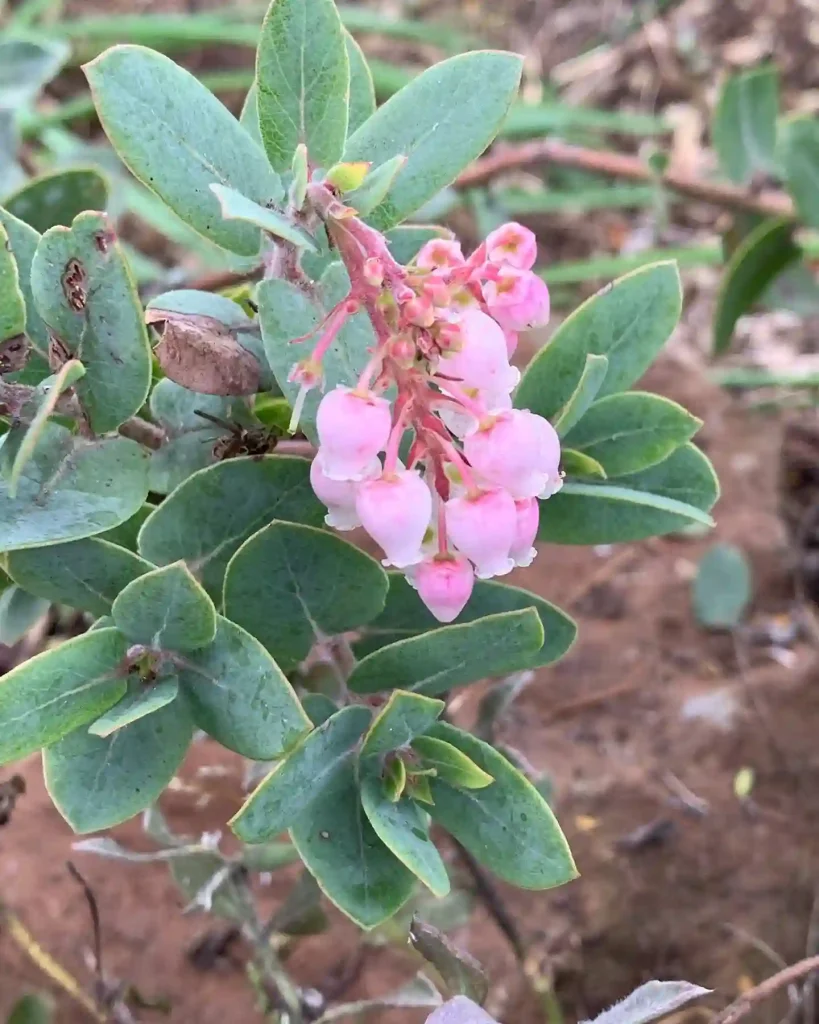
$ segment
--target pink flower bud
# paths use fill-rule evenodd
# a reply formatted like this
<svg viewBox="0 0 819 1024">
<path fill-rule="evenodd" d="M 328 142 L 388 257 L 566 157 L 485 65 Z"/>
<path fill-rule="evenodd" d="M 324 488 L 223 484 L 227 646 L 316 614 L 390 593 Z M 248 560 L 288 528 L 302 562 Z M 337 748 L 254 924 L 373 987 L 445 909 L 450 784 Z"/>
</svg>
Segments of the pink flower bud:
<svg viewBox="0 0 819 1024">
<path fill-rule="evenodd" d="M 361 393 L 339 385 L 324 396 L 318 407 L 316 423 L 320 446 L 317 456 L 324 474 L 329 479 L 339 481 L 354 481 L 363 479 L 372 460 L 385 446 L 391 430 L 391 413 L 388 401 L 371 393 Z"/>
<path fill-rule="evenodd" d="M 508 493 L 502 490 L 481 492 L 476 496 L 467 495 L 450 499 L 445 505 L 447 536 L 456 549 L 474 563 L 477 576 L 484 579 L 508 573 L 515 566 L 510 554 L 517 530 L 517 515 L 514 501 Z"/>
<path fill-rule="evenodd" d="M 432 300 L 426 296 L 416 296 L 402 306 L 402 312 L 406 321 L 412 324 L 422 327 L 431 327 L 435 320 L 435 315 Z"/>
<path fill-rule="evenodd" d="M 421 547 L 432 515 L 432 496 L 428 486 L 416 471 L 399 469 L 394 472 L 359 484 L 356 502 L 356 509 L 363 527 L 380 546 L 386 555 L 383 564 L 403 568 L 422 561 Z"/>
<path fill-rule="evenodd" d="M 370 257 L 365 260 L 362 269 L 362 275 L 365 281 L 372 286 L 379 287 L 383 284 L 384 278 L 384 268 L 382 260 L 377 257 Z"/>
<path fill-rule="evenodd" d="M 424 244 L 418 253 L 414 261 L 417 267 L 434 271 L 445 271 L 451 268 L 462 266 L 465 262 L 460 245 L 457 241 L 444 239 L 434 239 Z"/>
<path fill-rule="evenodd" d="M 446 377 L 463 382 L 465 386 L 497 393 L 501 392 L 510 393 L 520 378 L 519 371 L 509 364 L 506 340 L 503 331 L 492 318 L 478 309 L 466 309 L 458 322 L 460 330 L 460 350 L 447 350 L 437 364 L 437 372 Z"/>
<path fill-rule="evenodd" d="M 515 222 L 508 222 L 490 233 L 485 240 L 487 259 L 492 262 L 498 264 L 507 264 L 518 269 L 529 270 L 534 265 L 537 254 L 537 244 L 535 236 L 532 231 Z"/>
<path fill-rule="evenodd" d="M 559 484 L 560 442 L 555 430 L 547 420 L 526 410 L 509 410 L 492 417 L 464 440 L 464 453 L 475 472 L 491 485 L 504 488 L 516 499 L 551 495 Z"/>
<path fill-rule="evenodd" d="M 342 531 L 351 530 L 361 525 L 355 506 L 358 484 L 352 481 L 344 481 L 334 480 L 327 477 L 318 458 L 314 458 L 311 464 L 310 473 L 311 484 L 314 492 L 321 502 L 326 505 L 328 510 L 325 520 L 326 525 Z M 381 464 L 378 458 L 374 458 L 364 472 L 369 480 L 381 474 Z"/>
<path fill-rule="evenodd" d="M 530 565 L 538 553 L 534 546 L 539 524 L 539 507 L 537 498 L 533 497 L 516 501 L 517 530 L 511 551 L 511 556 L 518 567 L 526 567 Z"/>
<path fill-rule="evenodd" d="M 474 572 L 468 560 L 464 557 L 447 554 L 436 556 L 423 562 L 415 568 L 413 575 L 413 584 L 423 602 L 439 622 L 448 623 L 456 619 L 469 600 L 474 586 Z"/>
<path fill-rule="evenodd" d="M 542 326 L 549 322 L 550 304 L 548 287 L 542 279 L 530 271 L 503 266 L 495 279 L 486 280 L 483 285 L 483 293 L 489 313 L 506 330 L 519 331 Z"/>
</svg>

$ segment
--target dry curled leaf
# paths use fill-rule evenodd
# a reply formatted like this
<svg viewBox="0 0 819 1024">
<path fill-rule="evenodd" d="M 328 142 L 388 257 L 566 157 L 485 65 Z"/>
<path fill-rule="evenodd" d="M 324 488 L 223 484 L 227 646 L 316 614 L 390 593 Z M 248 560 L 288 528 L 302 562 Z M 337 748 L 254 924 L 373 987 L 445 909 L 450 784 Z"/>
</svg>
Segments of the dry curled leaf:
<svg viewBox="0 0 819 1024">
<path fill-rule="evenodd" d="M 146 313 L 146 322 L 161 330 L 161 338 L 155 349 L 155 354 L 164 373 L 170 380 L 196 393 L 226 396 L 254 395 L 260 390 L 261 367 L 255 356 L 238 342 L 233 334 L 216 319 L 204 315 L 186 314 L 150 308 Z"/>
</svg>

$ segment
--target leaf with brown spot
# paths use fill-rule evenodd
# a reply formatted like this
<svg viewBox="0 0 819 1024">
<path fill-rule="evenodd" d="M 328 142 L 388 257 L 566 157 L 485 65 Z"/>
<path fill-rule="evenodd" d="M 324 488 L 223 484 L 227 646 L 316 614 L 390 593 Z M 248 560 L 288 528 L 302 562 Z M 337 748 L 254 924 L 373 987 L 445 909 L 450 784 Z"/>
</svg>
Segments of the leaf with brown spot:
<svg viewBox="0 0 819 1024">
<path fill-rule="evenodd" d="M 112 431 L 138 412 L 147 397 L 151 376 L 151 356 L 141 306 L 128 264 L 106 215 L 89 211 L 77 215 L 70 229 L 59 225 L 48 230 L 40 239 L 31 265 L 31 285 L 34 302 L 53 339 L 49 353 L 52 368 L 57 369 L 64 361 L 66 354 L 83 362 L 87 374 L 77 383 L 76 392 L 91 429 L 98 435 Z"/>
<path fill-rule="evenodd" d="M 23 370 L 26 366 L 31 348 L 30 340 L 23 334 L 19 334 L 0 343 L 0 375 L 12 374 Z"/>
</svg>

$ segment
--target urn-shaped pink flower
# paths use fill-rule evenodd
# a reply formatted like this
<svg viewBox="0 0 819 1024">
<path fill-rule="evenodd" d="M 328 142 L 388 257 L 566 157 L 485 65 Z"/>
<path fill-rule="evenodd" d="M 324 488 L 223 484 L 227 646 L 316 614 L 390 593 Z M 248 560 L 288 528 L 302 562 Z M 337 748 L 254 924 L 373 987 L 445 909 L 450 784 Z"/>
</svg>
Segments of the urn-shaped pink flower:
<svg viewBox="0 0 819 1024">
<path fill-rule="evenodd" d="M 494 393 L 498 392 L 508 394 L 516 385 L 520 377 L 519 371 L 510 365 L 506 337 L 502 328 L 490 316 L 475 307 L 464 311 L 458 323 L 460 335 L 460 350 L 445 352 L 438 362 L 437 372 L 444 376 L 461 382 L 464 386 Z"/>
<path fill-rule="evenodd" d="M 484 579 L 508 573 L 515 566 L 510 554 L 517 530 L 517 517 L 514 500 L 506 491 L 498 489 L 451 498 L 445 505 L 447 535 L 453 546 L 474 564 L 477 576 Z"/>
<path fill-rule="evenodd" d="M 413 583 L 421 599 L 433 615 L 441 622 L 448 623 L 454 621 L 468 602 L 472 592 L 474 583 L 474 571 L 466 557 L 446 553 L 436 555 L 418 565 L 413 574 Z"/>
<path fill-rule="evenodd" d="M 515 501 L 517 523 L 515 537 L 510 554 L 516 565 L 520 567 L 526 567 L 530 565 L 538 553 L 534 546 L 539 524 L 539 507 L 537 498 L 532 497 Z"/>
<path fill-rule="evenodd" d="M 541 278 L 529 270 L 520 270 L 514 267 L 503 266 L 495 277 L 491 278 L 483 284 L 483 293 L 489 313 L 504 329 L 515 332 L 545 325 L 549 321 L 550 311 L 550 299 L 547 285 Z"/>
<path fill-rule="evenodd" d="M 486 256 L 489 261 L 496 264 L 507 264 L 519 269 L 528 270 L 534 265 L 537 254 L 537 244 L 535 235 L 531 230 L 515 222 L 507 222 L 488 234 L 485 242 Z"/>
<path fill-rule="evenodd" d="M 361 525 L 355 506 L 358 483 L 353 481 L 339 481 L 327 477 L 318 458 L 314 458 L 311 464 L 310 473 L 311 484 L 314 492 L 319 499 L 328 509 L 325 519 L 325 524 L 341 531 L 351 530 Z M 378 476 L 381 471 L 381 464 L 378 458 L 373 458 L 365 470 L 365 477 L 370 478 Z"/>
<path fill-rule="evenodd" d="M 476 473 L 489 484 L 506 489 L 516 499 L 551 495 L 560 486 L 560 443 L 557 433 L 547 420 L 526 410 L 508 410 L 491 417 L 474 432 L 465 438 L 464 453 Z"/>
<path fill-rule="evenodd" d="M 376 395 L 339 386 L 328 392 L 319 404 L 316 421 L 320 445 L 317 456 L 324 474 L 329 480 L 344 481 L 356 481 L 364 478 L 373 459 L 385 446 L 391 430 L 391 412 L 388 400 Z"/>
<path fill-rule="evenodd" d="M 356 510 L 363 527 L 385 552 L 383 564 L 403 568 L 416 564 L 423 559 L 421 546 L 432 516 L 432 493 L 417 471 L 400 469 L 382 474 L 379 478 L 362 482 L 357 489 Z"/>
</svg>

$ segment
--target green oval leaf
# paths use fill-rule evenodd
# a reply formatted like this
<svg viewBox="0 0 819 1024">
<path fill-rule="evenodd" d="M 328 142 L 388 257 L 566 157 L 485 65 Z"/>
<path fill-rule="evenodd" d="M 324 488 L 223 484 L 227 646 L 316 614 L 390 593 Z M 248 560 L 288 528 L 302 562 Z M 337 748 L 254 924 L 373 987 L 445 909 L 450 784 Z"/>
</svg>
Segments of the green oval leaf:
<svg viewBox="0 0 819 1024">
<path fill-rule="evenodd" d="M 63 40 L 46 40 L 6 37 L 0 44 L 0 106 L 17 111 L 36 97 L 41 90 L 59 71 L 69 56 L 70 48 Z"/>
<path fill-rule="evenodd" d="M 142 505 L 148 493 L 147 470 L 147 452 L 134 441 L 120 437 L 87 441 L 73 435 L 56 423 L 49 423 L 44 430 L 32 456 L 23 469 L 15 498 L 11 497 L 5 482 L 0 482 L 0 521 L 3 525 L 0 548 L 4 551 L 54 544 L 86 537 L 108 530 L 129 519 Z"/>
<path fill-rule="evenodd" d="M 32 291 L 39 313 L 68 352 L 83 363 L 87 373 L 76 385 L 76 391 L 94 431 L 98 434 L 113 430 L 139 410 L 147 398 L 151 377 L 151 353 L 138 295 L 124 255 L 108 220 L 102 213 L 86 212 L 76 217 L 71 228 L 55 227 L 46 232 L 40 240 L 31 268 Z"/>
<path fill-rule="evenodd" d="M 288 217 L 274 209 L 260 205 L 234 189 L 214 182 L 209 187 L 218 200 L 222 217 L 229 221 L 237 221 L 254 225 L 269 234 L 290 242 L 298 247 L 317 252 L 317 245 L 311 236 Z"/>
<path fill-rule="evenodd" d="M 700 624 L 710 629 L 732 629 L 739 625 L 752 596 L 752 579 L 750 565 L 742 550 L 731 544 L 716 544 L 704 554 L 698 565 L 692 591 L 692 599 L 695 616 Z"/>
<path fill-rule="evenodd" d="M 622 486 L 674 499 L 709 513 L 719 497 L 719 483 L 713 467 L 708 459 L 696 446 L 689 442 L 679 448 L 660 464 L 620 479 Z"/>
<path fill-rule="evenodd" d="M 534 594 L 522 589 L 491 581 L 476 581 L 470 601 L 459 618 L 459 624 L 470 623 L 498 613 L 534 608 L 540 619 L 545 636 L 544 645 L 518 668 L 535 668 L 549 664 L 564 656 L 573 643 L 577 632 L 575 623 L 560 609 Z M 422 603 L 415 589 L 410 586 L 402 573 L 389 573 L 390 587 L 384 611 L 363 630 L 364 636 L 355 646 L 356 654 L 361 657 L 399 640 L 440 629 L 440 624 Z"/>
<path fill-rule="evenodd" d="M 109 200 L 109 181 L 98 169 L 89 167 L 60 170 L 34 178 L 4 200 L 4 204 L 10 213 L 41 233 L 57 225 L 69 227 L 77 216 L 84 211 L 106 211 Z"/>
<path fill-rule="evenodd" d="M 26 325 L 26 306 L 20 283 L 17 264 L 4 226 L 0 223 L 0 343 L 24 333 Z"/>
<path fill-rule="evenodd" d="M 12 585 L 5 587 L 0 595 L 0 643 L 11 647 L 18 642 L 28 630 L 46 614 L 50 606 L 50 601 L 35 596 L 18 586 Z"/>
<path fill-rule="evenodd" d="M 563 408 L 554 422 L 555 429 L 560 437 L 564 437 L 584 416 L 596 398 L 608 371 L 608 360 L 606 356 L 591 353 L 586 356 L 584 368 L 575 390 Z"/>
<path fill-rule="evenodd" d="M 564 884 L 574 878 L 577 873 L 568 845 L 549 806 L 533 785 L 491 746 L 449 725 L 438 723 L 431 731 L 431 735 L 455 746 L 495 780 L 483 789 L 459 790 L 436 778 L 429 780 L 434 802 L 429 808 L 430 815 L 469 850 L 477 860 L 504 880 L 525 889 L 544 889 Z"/>
<path fill-rule="evenodd" d="M 387 797 L 379 766 L 372 765 L 361 769 L 360 790 L 362 807 L 369 822 L 377 836 L 394 855 L 439 898 L 446 896 L 450 890 L 449 878 L 441 856 L 429 836 L 428 823 L 422 811 L 412 800 L 404 797 L 394 802 Z"/>
<path fill-rule="evenodd" d="M 11 552 L 7 559 L 7 572 L 18 584 L 39 597 L 86 611 L 96 616 L 107 616 L 118 593 L 132 581 L 153 568 L 150 564 L 124 548 L 97 537 L 73 542 Z"/>
<path fill-rule="evenodd" d="M 347 134 L 351 135 L 375 112 L 376 102 L 373 78 L 363 51 L 351 34 L 345 30 L 344 37 L 350 72 L 350 83 Z"/>
<path fill-rule="evenodd" d="M 395 690 L 378 714 L 367 733 L 362 749 L 362 757 L 383 754 L 406 746 L 415 738 L 426 731 L 438 718 L 445 707 L 445 702 L 418 694 L 400 690 Z"/>
<path fill-rule="evenodd" d="M 181 485 L 148 517 L 139 534 L 139 553 L 155 564 L 166 564 L 183 559 L 214 600 L 221 600 L 224 575 L 228 562 L 244 541 L 273 519 L 320 525 L 325 511 L 314 495 L 309 480 L 309 463 L 303 459 L 286 456 L 269 456 L 262 458 L 242 458 L 225 461 L 195 473 Z M 196 530 L 190 530 L 190 522 L 196 522 Z"/>
<path fill-rule="evenodd" d="M 599 392 L 601 396 L 624 390 L 636 381 L 649 367 L 670 336 L 679 319 L 682 299 L 680 277 L 675 263 L 668 261 L 643 267 L 618 279 L 587 300 L 562 322 L 549 343 L 531 361 L 515 394 L 515 407 L 528 409 L 549 419 L 555 416 L 571 398 L 583 375 L 587 354 L 605 355 L 609 361 L 608 372 Z"/>
<path fill-rule="evenodd" d="M 473 761 L 452 744 L 433 736 L 419 736 L 413 742 L 412 747 L 422 758 L 424 766 L 435 768 L 436 778 L 456 788 L 471 789 L 483 788 L 493 783 L 493 778 Z"/>
<path fill-rule="evenodd" d="M 294 152 L 299 143 L 306 143 L 311 164 L 328 167 L 340 158 L 347 132 L 350 68 L 342 25 L 334 0 L 273 0 L 263 23 L 257 56 L 256 80 L 259 123 L 263 143 L 272 166 L 281 171 L 289 170 Z"/>
<path fill-rule="evenodd" d="M 249 538 L 231 559 L 225 575 L 224 606 L 226 615 L 260 640 L 286 672 L 304 659 L 314 644 L 323 638 L 352 630 L 375 618 L 383 608 L 388 588 L 388 576 L 373 558 L 335 535 L 309 526 L 283 522 L 274 522 Z"/>
<path fill-rule="evenodd" d="M 713 141 L 721 169 L 731 180 L 741 185 L 749 183 L 756 173 L 770 173 L 774 170 L 779 106 L 779 76 L 775 65 L 768 64 L 729 76 L 720 91 L 711 128 Z"/>
<path fill-rule="evenodd" d="M 547 542 L 578 545 L 602 544 L 632 541 L 674 532 L 696 523 L 707 526 L 713 526 L 713 519 L 699 508 L 675 499 L 631 487 L 577 482 L 566 482 L 560 491 L 542 504 L 538 538 Z M 625 477 L 621 483 L 626 484 L 633 478 Z"/>
<path fill-rule="evenodd" d="M 229 824 L 238 838 L 247 843 L 259 843 L 276 836 L 289 827 L 332 782 L 340 765 L 349 761 L 370 721 L 371 715 L 368 709 L 358 706 L 350 706 L 339 711 L 300 741 L 260 784 Z"/>
<path fill-rule="evenodd" d="M 262 205 L 283 198 L 282 182 L 268 164 L 262 151 L 226 108 L 195 77 L 164 56 L 141 46 L 119 45 L 108 50 L 84 67 L 102 125 L 119 156 L 138 179 L 156 193 L 182 220 L 219 245 L 245 256 L 256 256 L 260 247 L 260 232 L 251 225 L 223 220 L 215 197 L 208 188 L 215 181 L 233 188 Z"/>
<path fill-rule="evenodd" d="M 344 913 L 365 930 L 372 929 L 395 914 L 411 896 L 415 886 L 415 877 L 378 838 L 362 809 L 354 765 L 348 760 L 339 766 L 330 783 L 291 827 L 291 837 L 303 861 L 327 897 Z"/>
<path fill-rule="evenodd" d="M 661 462 L 679 446 L 689 440 L 703 423 L 676 403 L 660 396 L 642 392 L 628 392 L 609 396 L 592 404 L 584 416 L 567 434 L 565 440 L 569 447 L 597 461 L 603 468 L 608 478 L 636 472 Z"/>
<path fill-rule="evenodd" d="M 566 475 L 568 479 L 577 478 L 587 478 L 605 480 L 607 476 L 606 471 L 600 463 L 586 454 L 564 447 L 561 451 L 561 469 Z"/>
<path fill-rule="evenodd" d="M 180 684 L 196 725 L 229 749 L 255 760 L 272 760 L 293 746 L 311 725 L 288 680 L 259 642 L 228 619 L 218 616 L 216 635 L 211 645 L 176 659 Z"/>
<path fill-rule="evenodd" d="M 377 166 L 402 153 L 408 159 L 385 200 L 373 211 L 368 220 L 382 231 L 398 224 L 453 180 L 464 167 L 481 154 L 495 136 L 517 91 L 521 73 L 522 59 L 514 54 L 497 51 L 474 51 L 439 63 L 425 71 L 388 100 L 348 139 L 343 158 L 349 161 L 368 161 Z"/>
<path fill-rule="evenodd" d="M 17 265 L 20 291 L 25 302 L 26 314 L 25 331 L 35 350 L 43 357 L 47 356 L 49 341 L 47 328 L 36 308 L 31 290 L 31 267 L 40 238 L 39 233 L 0 206 L 0 225 L 7 235 L 8 243 Z"/>
<path fill-rule="evenodd" d="M 372 693 L 391 688 L 409 689 L 430 696 L 494 675 L 504 674 L 525 667 L 544 642 L 543 628 L 536 611 L 529 609 L 487 616 L 474 622 L 444 627 L 393 643 L 368 655 L 356 665 L 348 680 L 350 689 L 358 693 Z"/>
<path fill-rule="evenodd" d="M 779 126 L 779 158 L 782 165 L 788 190 L 794 201 L 799 217 L 809 227 L 819 228 L 819 121 L 814 117 L 801 116 L 787 119 Z"/>
<path fill-rule="evenodd" d="M 213 602 L 182 561 L 141 575 L 127 585 L 117 597 L 112 606 L 112 615 L 118 628 L 131 642 L 148 646 L 156 650 L 194 651 L 211 643 L 216 635 L 216 612 Z"/>
<path fill-rule="evenodd" d="M 111 827 L 132 817 L 155 802 L 179 769 L 192 738 L 193 728 L 184 706 L 176 701 L 104 737 L 93 735 L 83 728 L 71 733 L 44 751 L 43 763 L 46 786 L 54 804 L 76 833 L 82 834 Z"/>
<path fill-rule="evenodd" d="M 127 682 L 116 674 L 128 647 L 125 640 L 116 629 L 100 629 L 68 641 L 25 662 L 4 676 L 0 690 L 0 764 L 16 760 L 54 742 L 100 715 L 117 702 L 125 692 Z"/>
<path fill-rule="evenodd" d="M 118 703 L 88 727 L 88 732 L 92 735 L 105 738 L 136 721 L 165 707 L 175 700 L 179 692 L 179 682 L 175 676 L 169 676 L 149 685 L 144 684 L 140 679 L 131 680 L 129 691 Z"/>
<path fill-rule="evenodd" d="M 788 218 L 765 221 L 747 235 L 731 256 L 722 279 L 714 319 L 714 353 L 720 355 L 728 349 L 737 320 L 759 301 L 773 281 L 786 269 L 801 259 L 802 250 L 793 240 L 794 222 Z"/>
</svg>

